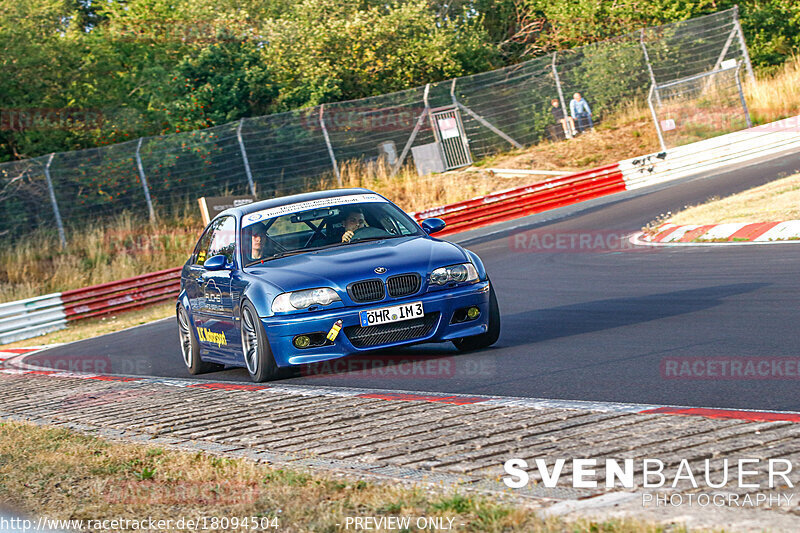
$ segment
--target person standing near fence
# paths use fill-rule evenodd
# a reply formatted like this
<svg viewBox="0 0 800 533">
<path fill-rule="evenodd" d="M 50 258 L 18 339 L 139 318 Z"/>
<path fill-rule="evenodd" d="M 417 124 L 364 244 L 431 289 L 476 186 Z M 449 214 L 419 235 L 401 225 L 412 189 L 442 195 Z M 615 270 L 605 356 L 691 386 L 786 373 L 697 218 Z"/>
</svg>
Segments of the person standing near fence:
<svg viewBox="0 0 800 533">
<path fill-rule="evenodd" d="M 577 123 L 578 130 L 582 132 L 588 128 L 593 129 L 592 112 L 587 102 L 582 98 L 581 94 L 576 92 L 573 96 L 573 100 L 570 101 L 570 114 Z"/>
</svg>

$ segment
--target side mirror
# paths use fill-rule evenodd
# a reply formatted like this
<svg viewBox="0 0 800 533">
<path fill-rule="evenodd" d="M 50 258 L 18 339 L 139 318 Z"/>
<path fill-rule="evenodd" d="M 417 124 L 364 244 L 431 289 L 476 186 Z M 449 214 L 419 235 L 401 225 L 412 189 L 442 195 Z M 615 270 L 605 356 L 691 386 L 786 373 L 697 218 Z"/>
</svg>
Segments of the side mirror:
<svg viewBox="0 0 800 533">
<path fill-rule="evenodd" d="M 204 262 L 203 266 L 206 270 L 213 271 L 218 271 L 227 270 L 231 268 L 231 266 L 226 256 L 219 254 L 221 255 L 216 255 L 209 258 Z"/>
<path fill-rule="evenodd" d="M 426 233 L 430 235 L 440 231 L 445 228 L 446 225 L 445 221 L 439 218 L 429 218 L 422 221 L 421 226 Z"/>
</svg>

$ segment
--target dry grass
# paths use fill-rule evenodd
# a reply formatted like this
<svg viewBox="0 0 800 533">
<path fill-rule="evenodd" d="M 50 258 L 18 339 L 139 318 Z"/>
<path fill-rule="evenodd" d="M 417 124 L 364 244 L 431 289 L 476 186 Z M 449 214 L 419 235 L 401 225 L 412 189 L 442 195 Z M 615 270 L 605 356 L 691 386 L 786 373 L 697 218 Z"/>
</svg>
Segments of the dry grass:
<svg viewBox="0 0 800 533">
<path fill-rule="evenodd" d="M 775 222 L 800 219 L 800 174 L 796 174 L 722 199 L 713 199 L 703 204 L 687 208 L 663 221 L 678 224 L 706 224 L 731 223 Z"/>
<path fill-rule="evenodd" d="M 108 223 L 88 224 L 85 228 L 68 232 L 68 245 L 65 251 L 61 249 L 56 235 L 35 229 L 27 239 L 0 248 L 0 302 L 20 299 L 117 280 L 181 265 L 186 260 L 202 229 L 199 213 L 195 216 L 187 212 L 152 225 L 126 212 Z"/>
<path fill-rule="evenodd" d="M 526 185 L 547 178 L 499 178 L 488 173 L 468 172 L 450 172 L 422 177 L 418 176 L 413 168 L 406 166 L 392 178 L 391 168 L 382 162 L 366 165 L 359 162 L 348 162 L 341 166 L 342 187 L 363 187 L 377 192 L 389 198 L 407 212 L 414 212 L 429 208 L 456 202 L 504 189 Z M 338 187 L 336 181 L 328 177 L 318 184 L 317 190 Z"/>
<path fill-rule="evenodd" d="M 800 108 L 800 56 L 794 56 L 791 60 L 786 62 L 776 73 L 758 76 L 755 82 L 747 82 L 744 87 L 745 95 L 751 115 L 755 124 L 761 124 L 771 122 L 783 118 L 797 115 Z"/>
<path fill-rule="evenodd" d="M 516 168 L 546 170 L 565 170 L 576 171 L 610 164 L 641 154 L 653 152 L 659 149 L 658 140 L 646 102 L 632 101 L 624 108 L 596 127 L 595 131 L 586 132 L 571 140 L 558 142 L 546 141 L 532 148 L 522 151 L 511 152 L 487 159 L 483 166 L 503 168 Z"/>
<path fill-rule="evenodd" d="M 157 304 L 144 308 L 97 318 L 70 323 L 68 328 L 36 337 L 7 344 L 0 345 L 0 350 L 29 347 L 39 345 L 67 343 L 111 333 L 165 318 L 175 317 L 175 302 L 171 300 L 166 302 Z"/>
<path fill-rule="evenodd" d="M 498 503 L 482 496 L 403 487 L 273 468 L 243 460 L 235 460 L 194 453 L 173 451 L 151 446 L 115 443 L 61 429 L 42 428 L 26 423 L 0 422 L 0 499 L 20 511 L 34 514 L 45 511 L 50 518 L 84 520 L 122 519 L 139 520 L 152 516 L 153 520 L 204 517 L 238 517 L 251 516 L 277 518 L 280 527 L 269 531 L 345 531 L 346 517 L 419 516 L 453 518 L 454 530 L 472 532 L 541 532 L 582 531 L 623 533 L 663 531 L 661 527 L 636 521 L 615 519 L 607 522 L 581 520 L 570 524 L 554 518 L 540 519 L 530 510 L 512 503 Z"/>
</svg>

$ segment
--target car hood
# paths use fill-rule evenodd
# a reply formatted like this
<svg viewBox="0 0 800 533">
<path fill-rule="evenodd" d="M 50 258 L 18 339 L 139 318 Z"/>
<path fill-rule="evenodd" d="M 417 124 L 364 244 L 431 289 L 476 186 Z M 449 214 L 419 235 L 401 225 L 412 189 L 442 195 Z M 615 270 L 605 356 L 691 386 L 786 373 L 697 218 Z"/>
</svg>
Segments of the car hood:
<svg viewBox="0 0 800 533">
<path fill-rule="evenodd" d="M 356 243 L 280 258 L 246 268 L 247 272 L 269 282 L 285 292 L 325 286 L 344 290 L 348 284 L 354 281 L 380 277 L 384 279 L 392 275 L 413 272 L 424 276 L 438 267 L 465 262 L 469 260 L 461 248 L 449 242 L 414 236 Z M 374 270 L 379 267 L 385 268 L 386 272 L 379 275 Z"/>
</svg>

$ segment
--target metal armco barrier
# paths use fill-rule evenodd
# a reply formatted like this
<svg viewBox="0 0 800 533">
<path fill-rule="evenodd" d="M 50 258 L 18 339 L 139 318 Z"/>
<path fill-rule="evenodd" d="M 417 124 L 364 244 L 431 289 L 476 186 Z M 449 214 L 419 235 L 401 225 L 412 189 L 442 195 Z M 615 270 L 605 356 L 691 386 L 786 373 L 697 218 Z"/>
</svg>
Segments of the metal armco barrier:
<svg viewBox="0 0 800 533">
<path fill-rule="evenodd" d="M 791 118 L 679 147 L 668 151 L 646 155 L 524 187 L 516 188 L 411 214 L 418 221 L 433 217 L 443 218 L 448 226 L 436 236 L 453 234 L 624 191 L 645 187 L 795 149 L 800 151 L 800 115 Z M 177 267 L 141 276 L 80 289 L 67 291 L 9 303 L 0 304 L 0 345 L 65 328 L 68 322 L 146 306 L 176 297 L 179 291 L 181 267 Z"/>
<path fill-rule="evenodd" d="M 68 322 L 146 306 L 176 297 L 179 291 L 181 267 L 178 267 L 136 277 L 14 302 L 0 304 L 0 344 L 5 344 L 65 328 Z"/>
<path fill-rule="evenodd" d="M 0 304 L 0 345 L 36 336 L 66 327 L 66 316 L 64 312 L 59 293 L 55 293 L 8 303 Z"/>
<path fill-rule="evenodd" d="M 448 235 L 568 205 L 625 190 L 625 181 L 617 163 L 544 182 L 534 185 L 511 189 L 490 195 L 415 213 L 414 218 L 420 221 L 432 217 L 441 218 L 447 222 L 447 227 L 437 235 Z"/>
<path fill-rule="evenodd" d="M 123 311 L 152 304 L 175 297 L 179 291 L 181 266 L 141 276 L 85 288 L 67 291 L 60 294 L 67 320 L 71 321 L 98 316 L 112 312 Z"/>
</svg>

